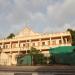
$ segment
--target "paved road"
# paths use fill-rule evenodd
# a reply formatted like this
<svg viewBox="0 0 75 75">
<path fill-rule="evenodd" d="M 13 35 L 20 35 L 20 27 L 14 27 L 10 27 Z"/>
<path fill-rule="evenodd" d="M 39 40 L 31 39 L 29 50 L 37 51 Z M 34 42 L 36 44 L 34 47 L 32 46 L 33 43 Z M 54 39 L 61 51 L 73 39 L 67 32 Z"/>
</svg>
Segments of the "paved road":
<svg viewBox="0 0 75 75">
<path fill-rule="evenodd" d="M 55 66 L 12 66 L 11 68 L 10 66 L 0 66 L 0 73 L 2 73 L 3 72 L 4 73 L 5 72 L 6 73 L 5 75 L 7 74 L 7 75 L 75 75 L 75 66 L 57 66 L 55 65 Z M 10 73 L 10 74 L 7 74 L 7 73 Z M 2 74 L 2 75 L 4 75 Z M 11 74 L 12 73 L 12 74 Z M 0 74 L 1 75 L 1 74 Z"/>
</svg>

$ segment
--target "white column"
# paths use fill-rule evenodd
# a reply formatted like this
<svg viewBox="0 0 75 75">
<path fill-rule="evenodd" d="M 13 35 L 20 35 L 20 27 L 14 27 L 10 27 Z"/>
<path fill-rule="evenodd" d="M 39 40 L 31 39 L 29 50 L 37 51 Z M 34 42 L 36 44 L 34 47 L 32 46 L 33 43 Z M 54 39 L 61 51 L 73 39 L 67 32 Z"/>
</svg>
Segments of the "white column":
<svg viewBox="0 0 75 75">
<path fill-rule="evenodd" d="M 29 50 L 31 47 L 31 40 L 29 40 Z"/>
<path fill-rule="evenodd" d="M 18 41 L 18 45 L 19 51 L 21 50 L 20 43 L 20 41 Z"/>
<path fill-rule="evenodd" d="M 12 42 L 10 42 L 10 53 L 13 53 L 11 52 L 12 46 Z"/>
<path fill-rule="evenodd" d="M 10 41 L 10 48 L 12 48 L 12 45 Z"/>
<path fill-rule="evenodd" d="M 50 38 L 50 47 L 51 45 L 51 36 Z"/>
<path fill-rule="evenodd" d="M 26 43 L 26 48 L 25 46 L 26 50 L 26 53 L 27 55 L 28 45 L 27 39 L 25 45 Z"/>
<path fill-rule="evenodd" d="M 41 39 L 39 39 L 39 44 L 40 42 L 39 46 L 40 44 L 39 48 L 40 46 L 40 50 L 41 52 L 42 42 L 41 44 Z"/>
<path fill-rule="evenodd" d="M 18 46 L 20 49 L 20 42 L 18 40 Z"/>
<path fill-rule="evenodd" d="M 64 44 L 63 37 L 61 35 L 61 39 L 63 45 Z"/>
<path fill-rule="evenodd" d="M 66 40 L 66 44 L 68 44 L 67 39 L 66 37 L 65 42 Z"/>
<path fill-rule="evenodd" d="M 20 41 L 18 41 L 18 54 L 20 54 L 21 49 L 20 45 Z"/>
<path fill-rule="evenodd" d="M 3 48 L 4 43 L 2 41 L 2 50 Z"/>
<path fill-rule="evenodd" d="M 2 53 L 4 49 L 4 42 L 2 42 Z"/>
</svg>

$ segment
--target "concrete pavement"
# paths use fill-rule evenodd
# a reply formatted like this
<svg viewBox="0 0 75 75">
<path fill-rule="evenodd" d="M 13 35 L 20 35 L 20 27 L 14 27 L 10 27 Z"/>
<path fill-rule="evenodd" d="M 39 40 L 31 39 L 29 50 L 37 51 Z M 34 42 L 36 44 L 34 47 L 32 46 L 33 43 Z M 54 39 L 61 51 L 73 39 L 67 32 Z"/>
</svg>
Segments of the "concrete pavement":
<svg viewBox="0 0 75 75">
<path fill-rule="evenodd" d="M 12 73 L 12 74 L 10 74 L 10 75 L 75 75 L 75 66 L 63 66 L 63 65 L 61 66 L 54 65 L 54 66 L 0 66 L 0 73 L 5 72 L 5 73 Z M 1 74 L 0 74 L 1 75 Z M 6 74 L 5 74 L 6 75 Z M 9 75 L 9 74 L 8 74 Z"/>
</svg>

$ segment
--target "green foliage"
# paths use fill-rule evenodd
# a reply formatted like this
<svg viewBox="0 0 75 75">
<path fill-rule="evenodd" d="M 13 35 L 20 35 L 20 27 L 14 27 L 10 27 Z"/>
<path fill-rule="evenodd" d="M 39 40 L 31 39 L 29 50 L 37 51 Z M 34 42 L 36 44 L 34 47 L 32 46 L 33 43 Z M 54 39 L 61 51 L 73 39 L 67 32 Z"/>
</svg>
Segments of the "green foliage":
<svg viewBox="0 0 75 75">
<path fill-rule="evenodd" d="M 28 54 L 27 55 L 25 54 L 25 55 L 22 55 L 19 57 L 17 59 L 18 64 L 22 65 L 27 63 L 27 65 L 29 64 L 29 65 L 44 65 L 44 64 L 47 64 L 47 60 L 49 59 L 43 55 L 45 55 L 40 52 L 40 50 L 38 50 L 35 48 L 34 47 L 31 47 L 30 53 Z M 30 56 L 30 58 L 27 58 L 27 55 L 29 55 Z M 31 60 L 30 59 L 31 59 Z M 29 60 L 30 60 L 30 61 Z M 31 62 L 30 62 L 31 61 Z M 31 63 L 31 64 L 30 63 Z"/>
<path fill-rule="evenodd" d="M 11 32 L 9 36 L 7 36 L 7 39 L 10 39 L 16 36 L 12 33 Z"/>
<path fill-rule="evenodd" d="M 37 54 L 35 55 L 34 53 L 33 58 L 33 62 L 34 60 L 33 64 L 35 65 L 40 64 L 41 65 L 46 64 L 46 62 L 45 58 L 43 54 Z"/>
<path fill-rule="evenodd" d="M 30 53 L 31 55 L 35 54 L 39 54 L 40 52 L 40 51 L 33 47 L 31 47 Z"/>
<path fill-rule="evenodd" d="M 32 57 L 32 64 L 34 65 L 41 64 L 39 65 L 46 64 L 46 60 L 45 59 L 44 54 L 41 53 L 40 50 L 35 49 L 37 48 L 31 47 L 30 53 Z"/>
<path fill-rule="evenodd" d="M 55 58 L 56 57 L 52 54 L 50 58 L 51 61 L 50 62 L 51 64 L 55 64 L 56 63 Z"/>
<path fill-rule="evenodd" d="M 75 30 L 69 29 L 66 30 L 69 31 L 71 33 L 72 41 L 72 45 L 75 45 Z"/>
<path fill-rule="evenodd" d="M 74 30 L 70 29 L 67 29 L 67 31 L 72 32 Z"/>
</svg>

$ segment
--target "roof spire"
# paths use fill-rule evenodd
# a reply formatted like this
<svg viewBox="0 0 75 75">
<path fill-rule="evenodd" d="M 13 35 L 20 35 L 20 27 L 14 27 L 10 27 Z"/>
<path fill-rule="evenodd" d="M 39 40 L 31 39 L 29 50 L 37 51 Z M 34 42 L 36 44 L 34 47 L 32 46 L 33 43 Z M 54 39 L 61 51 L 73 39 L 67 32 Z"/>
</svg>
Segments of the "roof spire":
<svg viewBox="0 0 75 75">
<path fill-rule="evenodd" d="M 38 33 L 33 32 L 30 26 L 28 25 L 27 24 L 24 28 L 16 37 L 24 37 L 29 36 L 38 35 Z"/>
</svg>

